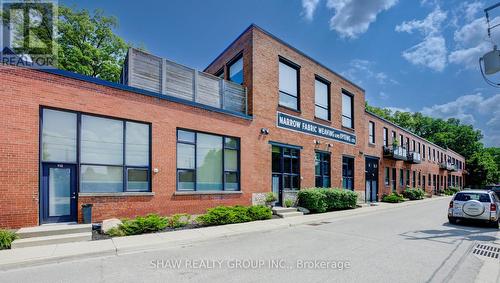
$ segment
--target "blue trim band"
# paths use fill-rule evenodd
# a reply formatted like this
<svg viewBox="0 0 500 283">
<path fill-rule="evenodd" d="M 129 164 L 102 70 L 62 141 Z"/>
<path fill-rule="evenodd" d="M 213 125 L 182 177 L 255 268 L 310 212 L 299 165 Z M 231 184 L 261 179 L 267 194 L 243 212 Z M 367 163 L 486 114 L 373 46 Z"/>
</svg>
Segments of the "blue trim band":
<svg viewBox="0 0 500 283">
<path fill-rule="evenodd" d="M 104 80 L 97 78 L 76 73 L 64 70 L 58 69 L 34 69 L 36 70 L 51 74 L 62 76 L 91 83 L 130 92 L 156 98 L 186 105 L 199 108 L 210 111 L 224 114 L 248 120 L 253 120 L 252 116 L 241 113 L 236 112 L 218 108 L 187 100 L 168 95 L 166 95 L 146 90 L 117 83 Z"/>
<path fill-rule="evenodd" d="M 293 145 L 279 142 L 269 141 L 268 143 L 275 146 L 284 147 L 289 148 L 296 149 L 300 150 L 304 148 L 301 146 Z"/>
</svg>

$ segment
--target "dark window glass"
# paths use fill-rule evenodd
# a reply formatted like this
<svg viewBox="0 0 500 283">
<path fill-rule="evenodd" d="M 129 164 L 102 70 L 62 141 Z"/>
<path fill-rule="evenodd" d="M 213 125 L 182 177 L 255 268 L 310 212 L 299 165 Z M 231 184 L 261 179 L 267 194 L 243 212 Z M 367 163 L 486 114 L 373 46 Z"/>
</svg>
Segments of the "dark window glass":
<svg viewBox="0 0 500 283">
<path fill-rule="evenodd" d="M 390 170 L 387 166 L 385 169 L 385 185 L 388 186 L 389 186 L 390 178 Z"/>
<path fill-rule="evenodd" d="M 384 127 L 383 130 L 383 142 L 384 146 L 388 146 L 388 129 Z"/>
<path fill-rule="evenodd" d="M 342 169 L 342 180 L 343 188 L 346 189 L 350 190 L 354 190 L 354 158 L 344 156 L 343 158 Z"/>
<path fill-rule="evenodd" d="M 298 100 L 299 96 L 298 81 L 298 76 L 299 72 L 297 68 L 280 60 L 279 63 L 279 104 L 283 106 L 297 110 L 299 109 Z"/>
<path fill-rule="evenodd" d="M 400 186 L 403 187 L 404 185 L 404 170 L 402 169 L 400 169 L 400 179 L 399 177 L 400 181 Z"/>
<path fill-rule="evenodd" d="M 375 126 L 374 122 L 370 121 L 369 122 L 369 142 L 373 144 L 375 144 Z"/>
<path fill-rule="evenodd" d="M 243 57 L 241 56 L 240 58 L 233 62 L 228 66 L 229 78 L 229 80 L 238 84 L 242 84 L 244 79 L 243 74 Z"/>
<path fill-rule="evenodd" d="M 315 186 L 318 187 L 330 187 L 330 154 L 328 153 L 320 152 L 316 152 L 315 155 L 315 181 L 316 179 Z"/>
<path fill-rule="evenodd" d="M 147 169 L 135 168 L 128 168 L 127 171 L 127 191 L 147 191 L 148 189 L 149 180 L 148 175 L 149 177 L 148 171 Z"/>
</svg>

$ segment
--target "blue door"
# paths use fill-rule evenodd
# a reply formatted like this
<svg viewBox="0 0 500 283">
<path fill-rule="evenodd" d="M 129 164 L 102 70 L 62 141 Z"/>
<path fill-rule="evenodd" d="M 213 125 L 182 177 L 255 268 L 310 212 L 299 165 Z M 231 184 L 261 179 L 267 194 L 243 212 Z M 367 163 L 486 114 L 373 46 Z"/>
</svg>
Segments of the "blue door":
<svg viewBox="0 0 500 283">
<path fill-rule="evenodd" d="M 72 222 L 77 222 L 77 217 L 76 183 L 76 178 L 75 165 L 71 164 L 62 164 L 44 163 L 42 166 L 42 179 L 41 202 L 41 223 Z"/>
</svg>

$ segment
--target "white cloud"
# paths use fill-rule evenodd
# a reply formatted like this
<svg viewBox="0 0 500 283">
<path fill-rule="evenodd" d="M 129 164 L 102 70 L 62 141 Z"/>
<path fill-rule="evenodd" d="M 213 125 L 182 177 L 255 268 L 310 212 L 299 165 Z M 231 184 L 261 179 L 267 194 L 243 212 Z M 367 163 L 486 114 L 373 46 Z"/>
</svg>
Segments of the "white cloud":
<svg viewBox="0 0 500 283">
<path fill-rule="evenodd" d="M 475 1 L 471 2 L 462 4 L 464 5 L 464 15 L 466 19 L 470 21 L 471 20 L 475 17 L 477 13 L 483 10 L 485 6 L 481 1 Z"/>
<path fill-rule="evenodd" d="M 382 91 L 379 93 L 380 98 L 384 100 L 388 99 L 390 96 L 386 93 Z"/>
<path fill-rule="evenodd" d="M 406 21 L 396 26 L 395 30 L 399 32 L 404 32 L 411 33 L 415 30 L 420 31 L 424 36 L 432 35 L 440 33 L 442 24 L 447 18 L 447 13 L 443 11 L 438 7 L 436 7 L 433 12 L 430 13 L 425 19 L 421 20 L 416 20 Z"/>
<path fill-rule="evenodd" d="M 303 9 L 302 14 L 307 20 L 313 20 L 314 14 L 315 11 L 319 3 L 319 0 L 302 0 L 302 5 Z"/>
<path fill-rule="evenodd" d="M 456 49 L 449 54 L 448 59 L 450 63 L 458 64 L 470 69 L 478 67 L 478 59 L 491 49 L 492 51 L 492 43 L 487 40 L 487 25 L 486 21 L 482 16 L 465 24 L 454 32 L 454 38 Z M 499 42 L 500 38 L 500 33 L 493 31 L 492 36 L 494 41 Z M 494 17 L 491 22 L 496 22 L 500 21 L 500 17 Z"/>
<path fill-rule="evenodd" d="M 396 80 L 389 77 L 386 73 L 382 72 L 376 70 L 375 62 L 367 60 L 359 59 L 352 59 L 349 64 L 349 68 L 345 71 L 340 73 L 344 76 L 353 81 L 359 84 L 363 84 L 364 79 L 373 79 L 376 83 L 380 85 L 393 84 L 400 84 Z"/>
<path fill-rule="evenodd" d="M 438 6 L 422 20 L 416 20 L 406 21 L 395 27 L 396 32 L 405 32 L 411 34 L 415 31 L 420 32 L 424 37 L 423 41 L 409 48 L 402 53 L 403 58 L 415 65 L 424 66 L 436 71 L 443 71 L 446 66 L 447 60 L 447 51 L 445 38 L 441 35 L 443 22 L 447 19 L 447 13 L 441 10 L 439 6 Z"/>
<path fill-rule="evenodd" d="M 461 96 L 453 101 L 442 104 L 425 107 L 420 111 L 422 114 L 444 119 L 453 118 L 460 119 L 463 123 L 478 126 L 478 120 L 486 119 L 486 123 L 487 127 L 481 129 L 484 135 L 484 141 L 487 146 L 500 146 L 500 108 L 497 107 L 500 105 L 500 93 L 490 97 L 485 97 L 480 93 Z"/>
<path fill-rule="evenodd" d="M 402 56 L 411 63 L 415 65 L 419 65 L 427 67 L 436 71 L 443 71 L 446 66 L 446 62 L 447 50 L 445 45 L 445 41 L 444 37 L 440 36 L 428 36 L 420 43 L 406 50 L 402 54 Z"/>
<path fill-rule="evenodd" d="M 397 107 L 384 107 L 384 108 L 389 110 L 393 113 L 398 112 L 412 112 L 410 108 L 406 107 L 405 108 Z"/>
<path fill-rule="evenodd" d="M 367 31 L 371 23 L 375 22 L 378 14 L 394 6 L 399 0 L 372 0 L 368 1 L 364 0 L 327 0 L 327 7 L 334 10 L 335 12 L 334 16 L 330 19 L 330 29 L 339 33 L 341 37 L 354 38 Z"/>
</svg>

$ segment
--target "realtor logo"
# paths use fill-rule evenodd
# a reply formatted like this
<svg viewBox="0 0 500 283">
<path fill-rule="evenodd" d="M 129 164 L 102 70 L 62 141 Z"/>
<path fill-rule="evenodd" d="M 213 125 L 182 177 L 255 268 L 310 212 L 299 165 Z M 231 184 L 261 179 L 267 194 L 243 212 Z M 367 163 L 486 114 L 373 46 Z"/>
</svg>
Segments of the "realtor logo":
<svg viewBox="0 0 500 283">
<path fill-rule="evenodd" d="M 24 66 L 41 68 L 55 66 L 56 53 L 55 34 L 56 34 L 55 23 L 57 19 L 57 1 L 53 0 L 0 0 L 0 54 L 1 64 L 8 65 Z"/>
</svg>

